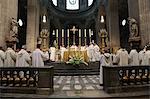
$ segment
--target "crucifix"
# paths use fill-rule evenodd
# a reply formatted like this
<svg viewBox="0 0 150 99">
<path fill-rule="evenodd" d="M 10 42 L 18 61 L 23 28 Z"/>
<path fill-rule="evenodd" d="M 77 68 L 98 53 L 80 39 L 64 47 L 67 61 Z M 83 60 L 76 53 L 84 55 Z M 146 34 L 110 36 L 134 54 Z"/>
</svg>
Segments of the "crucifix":
<svg viewBox="0 0 150 99">
<path fill-rule="evenodd" d="M 69 30 L 73 32 L 73 44 L 75 44 L 75 32 L 79 30 L 75 28 L 75 27 L 74 25 L 72 29 Z"/>
</svg>

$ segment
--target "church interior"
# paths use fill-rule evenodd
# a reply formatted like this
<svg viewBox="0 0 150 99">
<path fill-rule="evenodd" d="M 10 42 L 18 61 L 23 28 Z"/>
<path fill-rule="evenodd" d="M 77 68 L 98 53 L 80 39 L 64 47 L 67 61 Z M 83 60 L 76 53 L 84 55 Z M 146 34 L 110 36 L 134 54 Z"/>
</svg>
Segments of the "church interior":
<svg viewBox="0 0 150 99">
<path fill-rule="evenodd" d="M 149 91 L 150 83 L 150 25 L 149 27 L 150 19 L 150 0 L 0 0 L 0 95 L 2 99 L 15 98 L 21 99 L 25 98 L 29 99 L 34 98 L 44 99 L 55 98 L 104 98 L 109 99 L 113 98 L 136 99 L 149 99 L 150 95 Z"/>
</svg>

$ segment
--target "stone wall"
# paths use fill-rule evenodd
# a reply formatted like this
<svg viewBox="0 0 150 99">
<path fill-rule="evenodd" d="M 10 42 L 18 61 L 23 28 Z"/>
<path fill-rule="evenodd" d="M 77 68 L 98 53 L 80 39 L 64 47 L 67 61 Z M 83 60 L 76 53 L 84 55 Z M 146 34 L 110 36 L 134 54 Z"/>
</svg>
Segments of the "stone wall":
<svg viewBox="0 0 150 99">
<path fill-rule="evenodd" d="M 5 38 L 8 34 L 9 35 L 10 28 L 10 24 L 11 20 L 12 17 L 17 19 L 18 7 L 18 0 L 0 0 L 0 46 L 1 46 L 5 48 L 6 48 L 6 45 Z"/>
</svg>

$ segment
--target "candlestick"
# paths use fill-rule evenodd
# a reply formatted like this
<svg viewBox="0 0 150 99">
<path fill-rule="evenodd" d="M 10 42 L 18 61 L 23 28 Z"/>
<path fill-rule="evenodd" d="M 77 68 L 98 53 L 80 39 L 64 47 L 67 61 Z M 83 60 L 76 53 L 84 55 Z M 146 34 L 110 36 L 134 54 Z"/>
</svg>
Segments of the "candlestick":
<svg viewBox="0 0 150 99">
<path fill-rule="evenodd" d="M 69 29 L 67 29 L 67 37 L 69 37 Z"/>
<path fill-rule="evenodd" d="M 86 29 L 84 29 L 84 34 L 86 38 Z"/>
<path fill-rule="evenodd" d="M 58 29 L 56 29 L 56 37 L 58 37 Z"/>
<path fill-rule="evenodd" d="M 62 37 L 64 37 L 64 29 L 62 29 Z"/>
<path fill-rule="evenodd" d="M 81 37 L 81 29 L 79 29 L 79 37 Z"/>
</svg>

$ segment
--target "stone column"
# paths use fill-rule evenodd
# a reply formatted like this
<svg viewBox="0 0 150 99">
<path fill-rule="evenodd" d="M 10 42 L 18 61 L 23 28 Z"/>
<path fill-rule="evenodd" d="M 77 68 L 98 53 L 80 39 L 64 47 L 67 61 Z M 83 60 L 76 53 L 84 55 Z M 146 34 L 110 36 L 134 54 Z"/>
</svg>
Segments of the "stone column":
<svg viewBox="0 0 150 99">
<path fill-rule="evenodd" d="M 12 17 L 17 19 L 18 7 L 18 0 L 0 0 L 0 44 L 1 46 L 6 48 L 6 46 L 5 37 L 9 35 L 10 31 L 10 25 L 11 19 Z"/>
<path fill-rule="evenodd" d="M 118 0 L 108 0 L 108 4 L 106 10 L 107 10 L 106 13 L 107 11 L 106 16 L 107 26 L 109 35 L 110 43 L 110 47 L 114 49 L 115 51 L 119 46 L 120 48 L 120 39 L 119 26 L 119 22 L 118 7 Z"/>
<path fill-rule="evenodd" d="M 39 14 L 40 16 L 39 11 L 40 4 L 39 6 L 39 0 L 28 0 L 27 13 L 27 35 L 26 40 L 27 50 L 32 51 L 36 48 L 37 42 L 37 38 L 39 35 Z"/>
<path fill-rule="evenodd" d="M 141 47 L 143 47 L 148 43 L 150 42 L 150 32 L 149 34 L 150 28 L 149 24 L 150 22 L 150 0 L 128 0 L 129 18 L 130 17 L 135 18 L 137 20 L 139 27 L 139 33 L 141 37 Z"/>
<path fill-rule="evenodd" d="M 150 0 L 141 0 L 143 1 L 139 0 L 138 0 L 139 6 L 139 21 L 140 25 L 139 23 L 141 38 L 141 42 L 142 48 L 144 46 L 148 43 L 150 43 Z"/>
</svg>

